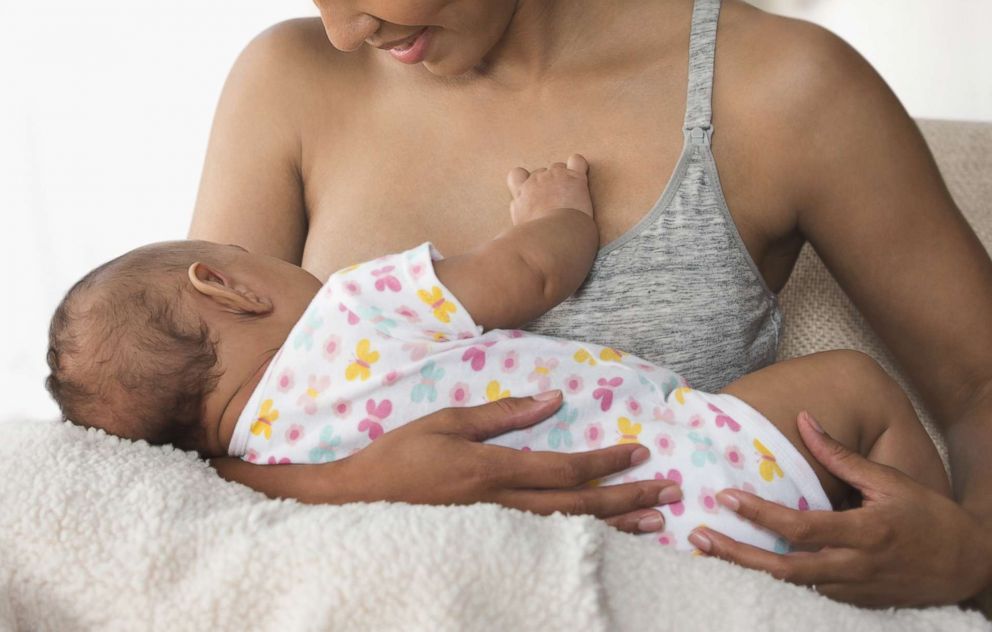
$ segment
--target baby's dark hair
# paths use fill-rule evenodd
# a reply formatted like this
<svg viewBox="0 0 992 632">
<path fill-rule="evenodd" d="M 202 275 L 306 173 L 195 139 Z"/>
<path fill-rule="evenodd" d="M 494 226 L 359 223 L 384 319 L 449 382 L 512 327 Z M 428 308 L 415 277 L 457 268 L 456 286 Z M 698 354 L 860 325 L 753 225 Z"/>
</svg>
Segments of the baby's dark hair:
<svg viewBox="0 0 992 632">
<path fill-rule="evenodd" d="M 55 311 L 50 327 L 47 360 L 51 372 L 45 385 L 61 409 L 63 419 L 88 427 L 97 427 L 124 438 L 143 439 L 156 446 L 169 443 L 181 448 L 204 452 L 201 416 L 204 397 L 215 387 L 220 376 L 215 345 L 204 321 L 188 306 L 187 268 L 197 260 L 217 262 L 217 246 L 204 242 L 165 242 L 133 250 L 96 268 L 75 284 L 67 293 Z"/>
</svg>

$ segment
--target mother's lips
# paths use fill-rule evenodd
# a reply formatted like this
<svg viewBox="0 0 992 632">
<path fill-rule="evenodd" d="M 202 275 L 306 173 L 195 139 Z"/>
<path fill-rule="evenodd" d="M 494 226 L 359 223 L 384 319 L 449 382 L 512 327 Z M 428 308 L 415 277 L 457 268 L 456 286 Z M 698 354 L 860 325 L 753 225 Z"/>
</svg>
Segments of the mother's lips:
<svg viewBox="0 0 992 632">
<path fill-rule="evenodd" d="M 419 35 L 425 31 L 427 27 L 423 27 L 410 35 L 404 38 L 383 43 L 378 43 L 368 40 L 365 42 L 374 47 L 383 50 L 401 49 L 406 48 L 412 45 Z"/>
</svg>

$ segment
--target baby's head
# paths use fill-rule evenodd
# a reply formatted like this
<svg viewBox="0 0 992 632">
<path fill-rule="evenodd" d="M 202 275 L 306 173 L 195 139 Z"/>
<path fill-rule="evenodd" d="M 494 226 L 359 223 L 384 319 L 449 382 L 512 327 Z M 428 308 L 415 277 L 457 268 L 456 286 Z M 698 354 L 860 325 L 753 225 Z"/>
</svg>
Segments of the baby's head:
<svg viewBox="0 0 992 632">
<path fill-rule="evenodd" d="M 271 347 L 279 348 L 320 284 L 310 274 L 284 261 L 250 253 L 241 248 L 200 241 L 177 241 L 152 244 L 132 251 L 96 268 L 73 286 L 56 309 L 49 331 L 48 362 L 51 372 L 45 384 L 60 407 L 64 418 L 84 426 L 100 428 L 117 436 L 197 450 L 202 454 L 218 452 L 218 428 L 226 406 L 254 368 L 249 365 Z"/>
</svg>

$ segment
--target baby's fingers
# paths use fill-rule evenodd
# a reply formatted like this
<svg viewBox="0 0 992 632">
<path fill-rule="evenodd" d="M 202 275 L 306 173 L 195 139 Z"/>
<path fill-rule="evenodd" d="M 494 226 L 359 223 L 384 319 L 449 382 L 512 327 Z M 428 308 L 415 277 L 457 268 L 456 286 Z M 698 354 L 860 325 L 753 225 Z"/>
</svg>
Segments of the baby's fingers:
<svg viewBox="0 0 992 632">
<path fill-rule="evenodd" d="M 519 196 L 521 188 L 524 182 L 529 178 L 530 174 L 525 168 L 517 166 L 508 173 L 507 180 L 507 185 L 513 197 L 515 198 Z"/>
<path fill-rule="evenodd" d="M 572 170 L 584 175 L 588 174 L 588 164 L 585 158 L 580 154 L 571 154 L 567 161 L 566 165 L 568 169 Z"/>
</svg>

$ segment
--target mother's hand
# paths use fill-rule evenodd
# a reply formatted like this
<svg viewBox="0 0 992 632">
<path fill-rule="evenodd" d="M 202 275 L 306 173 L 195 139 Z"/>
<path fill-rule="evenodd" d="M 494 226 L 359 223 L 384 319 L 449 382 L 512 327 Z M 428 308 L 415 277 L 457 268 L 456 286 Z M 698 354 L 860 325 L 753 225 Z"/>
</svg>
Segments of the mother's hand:
<svg viewBox="0 0 992 632">
<path fill-rule="evenodd" d="M 490 502 L 546 515 L 558 511 L 569 514 L 594 514 L 624 532 L 660 531 L 664 524 L 660 512 L 650 508 L 682 498 L 676 483 L 664 480 L 644 481 L 624 484 L 578 488 L 585 483 L 621 471 L 648 458 L 648 448 L 634 444 L 619 445 L 583 453 L 530 452 L 479 443 L 488 438 L 533 425 L 554 413 L 561 405 L 560 391 L 549 399 L 507 398 L 472 408 L 451 408 L 442 410 L 381 435 L 372 444 L 339 463 L 342 467 L 338 474 L 345 482 L 334 499 L 338 502 L 386 500 L 430 504 L 468 504 L 478 502 Z"/>
<path fill-rule="evenodd" d="M 923 486 L 893 468 L 871 462 L 818 431 L 805 420 L 798 424 L 805 444 L 822 465 L 860 491 L 864 502 L 860 508 L 840 512 L 796 511 L 737 490 L 724 490 L 716 497 L 725 507 L 807 549 L 820 549 L 815 552 L 796 552 L 780 555 L 737 542 L 710 529 L 699 528 L 689 537 L 693 544 L 708 554 L 754 569 L 763 570 L 793 583 L 814 586 L 819 593 L 844 602 L 874 607 L 931 605 L 957 603 L 988 589 L 992 575 L 992 541 L 976 519 L 951 500 Z"/>
</svg>

